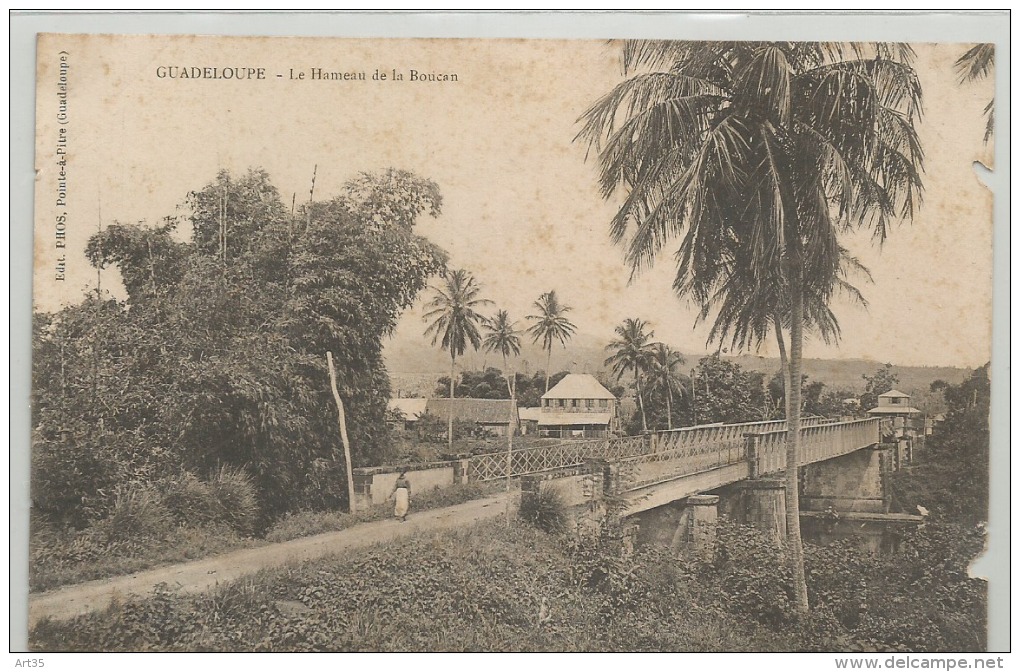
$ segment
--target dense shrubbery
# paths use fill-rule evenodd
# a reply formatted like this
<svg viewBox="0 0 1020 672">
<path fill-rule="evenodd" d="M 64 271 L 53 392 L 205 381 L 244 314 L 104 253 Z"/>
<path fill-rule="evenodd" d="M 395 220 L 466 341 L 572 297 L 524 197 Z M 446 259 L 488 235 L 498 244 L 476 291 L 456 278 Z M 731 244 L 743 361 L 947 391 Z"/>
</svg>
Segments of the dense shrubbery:
<svg viewBox="0 0 1020 672">
<path fill-rule="evenodd" d="M 325 362 L 326 351 L 334 353 L 355 463 L 385 463 L 390 445 L 384 416 L 390 387 L 381 356 L 382 341 L 431 276 L 444 269 L 445 253 L 412 231 L 418 216 L 439 213 L 441 199 L 436 184 L 399 170 L 361 176 L 347 183 L 334 200 L 310 203 L 303 212 L 289 213 L 265 172 L 255 170 L 238 177 L 222 171 L 211 184 L 187 197 L 192 239 L 181 243 L 172 218 L 157 226 L 111 224 L 87 243 L 86 255 L 96 267 L 116 266 L 129 296 L 124 301 L 93 295 L 55 314 L 35 316 L 33 364 L 33 508 L 53 522 L 81 529 L 111 514 L 118 492 L 133 483 L 151 483 L 188 471 L 205 477 L 225 466 L 249 473 L 258 505 L 266 519 L 292 509 L 342 507 L 347 497 L 343 484 L 345 470 Z M 246 507 L 245 494 L 226 477 L 217 488 L 217 505 Z M 181 499 L 202 497 L 191 484 L 182 483 Z M 251 522 L 236 520 L 234 526 L 251 527 Z"/>
<path fill-rule="evenodd" d="M 78 532 L 35 513 L 31 524 L 30 551 L 30 589 L 43 590 L 64 584 L 129 572 L 159 564 L 188 559 L 249 544 L 244 540 L 253 533 L 259 514 L 254 487 L 249 477 L 240 470 L 224 468 L 208 481 L 201 480 L 188 472 L 150 484 L 123 486 L 116 491 L 106 515 Z"/>
<path fill-rule="evenodd" d="M 564 531 L 568 520 L 568 511 L 563 497 L 555 487 L 548 487 L 531 496 L 523 496 L 517 513 L 521 519 L 541 530 L 552 533 Z"/>
<path fill-rule="evenodd" d="M 898 504 L 906 511 L 915 512 L 918 504 L 924 507 L 936 518 L 973 525 L 988 519 L 989 461 L 989 425 L 990 382 L 987 365 L 972 372 L 970 378 L 958 385 L 950 385 L 937 380 L 932 386 L 934 391 L 941 391 L 949 410 L 944 422 L 936 426 L 933 433 L 916 452 L 916 463 L 894 476 Z"/>
</svg>

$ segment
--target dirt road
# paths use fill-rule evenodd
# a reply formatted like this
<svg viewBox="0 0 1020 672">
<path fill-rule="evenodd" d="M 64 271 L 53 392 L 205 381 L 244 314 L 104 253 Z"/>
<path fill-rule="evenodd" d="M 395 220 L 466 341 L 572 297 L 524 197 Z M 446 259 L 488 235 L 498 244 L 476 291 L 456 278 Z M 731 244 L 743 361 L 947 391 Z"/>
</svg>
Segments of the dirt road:
<svg viewBox="0 0 1020 672">
<path fill-rule="evenodd" d="M 463 528 L 476 522 L 505 514 L 507 493 L 448 507 L 412 514 L 405 523 L 392 519 L 361 524 L 338 532 L 331 532 L 257 548 L 240 550 L 200 560 L 146 570 L 129 575 L 76 584 L 29 596 L 28 612 L 29 629 L 42 618 L 65 619 L 107 607 L 115 596 L 119 599 L 148 595 L 157 584 L 165 583 L 184 592 L 200 592 L 263 569 L 324 557 L 424 532 Z"/>
</svg>

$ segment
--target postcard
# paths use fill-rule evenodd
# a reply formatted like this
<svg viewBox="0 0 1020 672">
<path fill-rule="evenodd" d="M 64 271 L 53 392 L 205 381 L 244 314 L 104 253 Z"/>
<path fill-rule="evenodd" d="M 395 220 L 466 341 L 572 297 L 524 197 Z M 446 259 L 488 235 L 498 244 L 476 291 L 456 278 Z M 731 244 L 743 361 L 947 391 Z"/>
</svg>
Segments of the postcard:
<svg viewBox="0 0 1020 672">
<path fill-rule="evenodd" d="M 963 652 L 987 657 L 988 583 L 967 573 L 987 538 L 991 367 L 993 198 L 973 166 L 994 168 L 996 48 L 990 43 L 275 37 L 48 33 L 38 36 L 33 297 L 29 646 L 32 651 L 599 651 Z"/>
</svg>

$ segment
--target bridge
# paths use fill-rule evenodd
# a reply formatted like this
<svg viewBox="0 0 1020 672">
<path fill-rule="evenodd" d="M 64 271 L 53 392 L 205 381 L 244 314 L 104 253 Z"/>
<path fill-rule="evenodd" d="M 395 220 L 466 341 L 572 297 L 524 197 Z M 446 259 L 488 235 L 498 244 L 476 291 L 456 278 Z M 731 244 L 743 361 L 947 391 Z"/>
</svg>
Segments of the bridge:
<svg viewBox="0 0 1020 672">
<path fill-rule="evenodd" d="M 563 441 L 559 443 L 467 456 L 449 462 L 415 465 L 409 476 L 418 491 L 455 482 L 483 482 L 519 478 L 523 498 L 530 497 L 554 487 L 569 506 L 597 509 L 600 501 L 612 500 L 622 517 L 639 520 L 644 513 L 680 503 L 687 521 L 714 519 L 720 508 L 732 517 L 785 536 L 785 482 L 779 477 L 786 471 L 787 426 L 785 420 L 729 424 L 713 424 L 647 433 L 639 436 Z M 910 444 L 881 442 L 889 434 L 888 421 L 875 418 L 841 421 L 812 417 L 802 419 L 798 481 L 803 515 L 808 518 L 839 513 L 866 522 L 882 522 L 890 511 L 890 474 L 910 457 Z M 355 488 L 359 506 L 382 502 L 392 490 L 396 469 L 382 467 L 355 469 Z"/>
<path fill-rule="evenodd" d="M 785 537 L 785 486 L 787 428 L 785 421 L 709 425 L 647 434 L 639 446 L 631 439 L 609 439 L 597 445 L 581 465 L 572 465 L 522 476 L 522 497 L 532 497 L 548 488 L 556 488 L 570 505 L 586 505 L 589 512 L 605 508 L 605 502 L 612 501 L 618 515 L 652 531 L 643 536 L 656 536 L 655 528 L 666 528 L 659 540 L 674 543 L 683 540 L 706 544 L 705 535 L 721 511 L 742 522 L 752 524 L 779 537 Z M 916 524 L 920 517 L 891 514 L 890 474 L 910 457 L 910 446 L 903 442 L 883 443 L 886 422 L 877 418 L 839 422 L 810 417 L 802 424 L 798 479 L 802 516 L 808 526 L 822 527 L 832 538 L 841 536 L 834 521 L 842 521 L 843 532 L 859 532 L 862 526 L 869 529 L 876 548 L 889 541 L 888 528 Z"/>
</svg>

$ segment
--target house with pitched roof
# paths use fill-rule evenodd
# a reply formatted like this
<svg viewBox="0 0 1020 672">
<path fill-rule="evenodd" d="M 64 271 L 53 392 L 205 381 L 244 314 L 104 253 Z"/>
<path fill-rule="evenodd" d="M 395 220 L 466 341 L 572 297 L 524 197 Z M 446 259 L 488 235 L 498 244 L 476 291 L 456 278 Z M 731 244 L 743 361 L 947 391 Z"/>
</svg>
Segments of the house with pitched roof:
<svg viewBox="0 0 1020 672">
<path fill-rule="evenodd" d="M 494 434 L 506 436 L 511 426 L 516 428 L 519 423 L 518 411 L 515 405 L 508 399 L 444 398 L 429 398 L 426 404 L 426 413 L 433 416 L 444 419 L 449 417 L 451 403 L 453 408 L 453 417 L 459 421 L 472 423 Z"/>
<path fill-rule="evenodd" d="M 572 374 L 563 378 L 560 382 L 542 396 L 538 422 L 539 434 L 546 436 L 569 437 L 605 437 L 618 429 L 617 411 L 618 399 L 591 374 Z"/>
<path fill-rule="evenodd" d="M 538 423 L 541 418 L 541 407 L 520 407 L 518 411 L 520 422 L 520 433 L 523 435 L 537 434 L 538 430 Z"/>
</svg>

